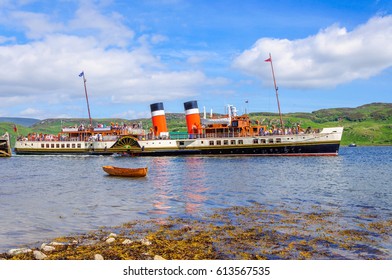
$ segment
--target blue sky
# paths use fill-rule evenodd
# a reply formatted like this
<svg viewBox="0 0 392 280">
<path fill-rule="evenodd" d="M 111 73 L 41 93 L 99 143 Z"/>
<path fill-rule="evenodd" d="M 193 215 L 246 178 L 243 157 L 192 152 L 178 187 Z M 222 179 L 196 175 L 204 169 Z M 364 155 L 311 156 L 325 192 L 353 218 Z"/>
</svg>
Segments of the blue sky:
<svg viewBox="0 0 392 280">
<path fill-rule="evenodd" d="M 226 104 L 236 105 L 240 113 L 265 111 L 278 112 L 270 65 L 264 61 L 271 52 L 278 86 L 282 112 L 309 112 L 323 108 L 354 107 L 373 102 L 392 102 L 392 3 L 388 0 L 349 1 L 281 0 L 270 1 L 258 0 L 195 1 L 180 0 L 78 1 L 74 0 L 44 1 L 24 0 L 14 1 L 0 0 L 0 117 L 64 118 L 71 117 L 88 117 L 84 96 L 83 79 L 78 76 L 83 70 L 86 76 L 92 118 L 120 117 L 130 119 L 150 116 L 150 103 L 163 102 L 166 112 L 183 112 L 183 102 L 197 99 L 200 109 L 223 113 Z"/>
</svg>

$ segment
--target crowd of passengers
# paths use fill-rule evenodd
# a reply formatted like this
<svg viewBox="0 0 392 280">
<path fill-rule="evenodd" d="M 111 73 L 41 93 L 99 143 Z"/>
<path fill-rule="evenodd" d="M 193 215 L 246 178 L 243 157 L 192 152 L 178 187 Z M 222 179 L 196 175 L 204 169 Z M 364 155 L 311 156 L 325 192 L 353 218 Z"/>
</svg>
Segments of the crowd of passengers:
<svg viewBox="0 0 392 280">
<path fill-rule="evenodd" d="M 299 125 L 282 129 L 273 125 L 268 129 L 260 128 L 259 133 L 260 136 L 277 135 L 286 135 L 303 134 L 318 133 L 320 129 L 312 129 L 310 126 L 304 129 Z M 18 136 L 17 140 L 42 141 L 66 141 L 70 140 L 67 135 L 59 134 L 58 135 L 38 133 L 29 133 L 27 137 L 23 136 Z M 96 128 L 106 128 L 110 127 L 111 130 L 120 130 L 137 129 L 141 128 L 141 124 L 135 123 L 127 125 L 126 123 L 120 125 L 112 122 L 109 127 L 105 124 L 98 124 Z M 78 129 L 78 131 L 84 131 L 87 127 L 83 124 L 67 127 L 69 128 Z M 103 138 L 99 135 L 96 137 L 90 139 L 95 141 L 99 141 Z M 150 137 L 147 138 L 151 139 Z"/>
<path fill-rule="evenodd" d="M 283 128 L 285 129 L 279 128 L 273 125 L 269 130 L 264 130 L 264 128 L 260 128 L 259 134 L 260 136 L 277 135 L 286 135 L 303 134 L 318 133 L 319 131 L 319 129 L 313 129 L 310 127 L 306 127 L 308 128 L 304 130 L 300 125 L 294 126 L 290 128 Z"/>
<path fill-rule="evenodd" d="M 71 139 L 66 135 L 58 133 L 58 135 L 38 133 L 30 133 L 26 136 L 19 135 L 17 138 L 18 141 L 22 140 L 27 141 L 68 141 Z M 110 125 L 102 124 L 98 124 L 95 128 L 109 128 L 112 130 L 119 130 L 140 129 L 142 125 L 138 123 L 128 124 L 120 124 L 112 122 Z M 63 127 L 63 129 L 66 128 L 74 129 L 79 131 L 83 131 L 88 130 L 89 126 L 87 127 L 83 124 L 78 125 L 80 126 L 74 125 L 76 126 Z M 98 141 L 102 140 L 102 135 L 98 134 L 97 133 L 96 137 L 92 137 L 90 140 Z M 77 137 L 80 138 L 82 137 Z M 82 139 L 77 139 L 80 140 Z"/>
</svg>

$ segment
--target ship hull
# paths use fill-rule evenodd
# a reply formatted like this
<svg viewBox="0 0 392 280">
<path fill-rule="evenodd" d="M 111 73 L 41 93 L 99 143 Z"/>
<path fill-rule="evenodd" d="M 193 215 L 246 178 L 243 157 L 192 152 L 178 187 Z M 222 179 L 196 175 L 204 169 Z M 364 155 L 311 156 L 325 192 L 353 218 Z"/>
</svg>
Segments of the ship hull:
<svg viewBox="0 0 392 280">
<path fill-rule="evenodd" d="M 334 156 L 338 155 L 339 147 L 339 143 L 329 143 L 327 144 L 303 145 L 277 146 L 259 147 L 238 147 L 222 148 L 200 149 L 173 149 L 171 150 L 161 149 L 146 151 L 137 151 L 129 152 L 126 154 L 133 156 L 189 156 L 193 155 L 208 156 L 248 156 L 252 155 L 265 156 Z"/>
</svg>

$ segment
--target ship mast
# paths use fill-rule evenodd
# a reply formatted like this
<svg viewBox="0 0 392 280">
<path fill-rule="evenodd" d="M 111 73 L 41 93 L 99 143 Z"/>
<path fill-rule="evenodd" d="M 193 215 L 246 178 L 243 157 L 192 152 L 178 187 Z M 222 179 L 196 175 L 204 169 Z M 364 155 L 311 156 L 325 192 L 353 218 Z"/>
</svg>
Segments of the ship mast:
<svg viewBox="0 0 392 280">
<path fill-rule="evenodd" d="M 272 74 L 274 83 L 274 87 L 275 89 L 277 102 L 278 108 L 280 119 L 281 128 L 283 129 L 284 125 L 283 126 L 283 121 L 281 112 L 279 99 L 278 94 L 278 88 L 276 82 L 274 71 L 272 60 L 272 57 L 270 52 L 269 54 L 269 58 L 264 61 L 266 62 L 270 62 L 271 66 Z"/>
<path fill-rule="evenodd" d="M 90 112 L 89 102 L 88 97 L 86 84 L 86 80 L 85 75 L 83 70 L 79 75 L 79 77 L 83 77 L 84 86 L 85 94 L 87 105 L 88 113 L 89 117 L 90 127 L 94 127 L 92 125 L 92 120 Z"/>
</svg>

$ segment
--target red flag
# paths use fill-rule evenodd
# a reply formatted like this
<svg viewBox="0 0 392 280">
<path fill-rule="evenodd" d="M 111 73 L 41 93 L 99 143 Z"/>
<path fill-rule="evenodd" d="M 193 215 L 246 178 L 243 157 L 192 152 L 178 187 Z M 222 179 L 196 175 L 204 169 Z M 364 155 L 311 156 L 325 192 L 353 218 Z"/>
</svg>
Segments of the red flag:
<svg viewBox="0 0 392 280">
<path fill-rule="evenodd" d="M 16 125 L 14 124 L 13 128 L 14 132 L 17 132 L 18 130 Z"/>
<path fill-rule="evenodd" d="M 269 58 L 264 61 L 266 62 L 271 62 L 271 58 Z"/>
</svg>

